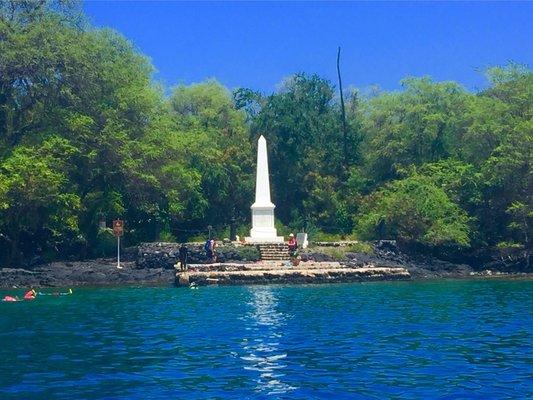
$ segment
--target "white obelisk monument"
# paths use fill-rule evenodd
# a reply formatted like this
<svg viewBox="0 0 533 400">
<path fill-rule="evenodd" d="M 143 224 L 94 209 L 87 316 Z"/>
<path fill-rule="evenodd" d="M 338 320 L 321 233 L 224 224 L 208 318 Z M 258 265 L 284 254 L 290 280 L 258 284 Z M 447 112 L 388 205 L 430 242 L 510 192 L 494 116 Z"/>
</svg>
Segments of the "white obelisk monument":
<svg viewBox="0 0 533 400">
<path fill-rule="evenodd" d="M 278 236 L 274 223 L 274 210 L 275 206 L 271 201 L 270 195 L 269 172 L 268 164 L 267 147 L 265 138 L 261 135 L 258 141 L 257 170 L 256 175 L 256 184 L 255 201 L 251 207 L 252 213 L 252 228 L 249 237 L 244 238 L 248 242 L 260 243 L 263 242 L 283 242 L 285 238 Z"/>
</svg>

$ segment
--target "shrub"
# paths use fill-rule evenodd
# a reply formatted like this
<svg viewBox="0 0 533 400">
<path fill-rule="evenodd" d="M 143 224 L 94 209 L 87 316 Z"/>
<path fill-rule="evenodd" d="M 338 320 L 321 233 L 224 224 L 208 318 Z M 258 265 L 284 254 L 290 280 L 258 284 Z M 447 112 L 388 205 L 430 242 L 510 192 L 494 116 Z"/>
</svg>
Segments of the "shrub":
<svg viewBox="0 0 533 400">
<path fill-rule="evenodd" d="M 337 261 L 342 261 L 348 259 L 347 254 L 350 253 L 359 253 L 372 254 L 373 250 L 372 246 L 368 243 L 360 243 L 350 246 L 328 247 L 324 246 L 312 248 L 312 252 L 317 253 L 321 253 L 329 256 Z"/>
<path fill-rule="evenodd" d="M 163 230 L 159 235 L 159 241 L 170 243 L 175 243 L 177 242 L 177 238 L 169 231 L 167 230 Z"/>
<path fill-rule="evenodd" d="M 457 244 L 466 247 L 469 243 L 468 216 L 459 206 L 450 199 L 443 189 L 436 186 L 429 178 L 416 174 L 407 178 L 393 182 L 369 196 L 362 207 L 357 224 L 360 235 L 366 239 L 377 239 L 383 236 L 408 241 L 414 241 L 429 245 Z"/>
<path fill-rule="evenodd" d="M 367 242 L 358 242 L 348 247 L 348 252 L 360 253 L 369 254 L 373 254 L 374 250 L 371 244 Z"/>
<path fill-rule="evenodd" d="M 257 261 L 261 259 L 259 249 L 255 246 L 242 246 L 238 247 L 230 246 L 221 246 L 216 249 L 220 261 Z"/>
<path fill-rule="evenodd" d="M 96 240 L 95 252 L 97 256 L 109 256 L 113 254 L 116 250 L 117 244 L 117 240 L 113 234 L 113 230 L 109 228 L 99 229 Z"/>
<path fill-rule="evenodd" d="M 345 247 L 323 247 L 325 248 L 321 248 L 321 252 L 328 255 L 334 259 L 334 260 L 339 261 L 345 260 L 347 259 L 346 255 L 347 251 L 346 252 L 347 248 Z"/>
<path fill-rule="evenodd" d="M 329 233 L 319 230 L 309 234 L 309 240 L 315 242 L 333 242 L 349 240 L 357 240 L 357 236 L 354 234 L 347 234 Z"/>
<path fill-rule="evenodd" d="M 235 250 L 237 252 L 242 261 L 257 261 L 261 259 L 261 256 L 259 250 L 256 246 L 245 246 L 241 247 L 236 247 Z"/>
</svg>

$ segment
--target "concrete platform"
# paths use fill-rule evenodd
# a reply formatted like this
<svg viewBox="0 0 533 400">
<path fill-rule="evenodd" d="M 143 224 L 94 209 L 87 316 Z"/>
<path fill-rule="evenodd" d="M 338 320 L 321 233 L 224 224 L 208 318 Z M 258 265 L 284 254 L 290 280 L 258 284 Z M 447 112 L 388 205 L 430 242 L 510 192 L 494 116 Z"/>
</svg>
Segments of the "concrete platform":
<svg viewBox="0 0 533 400">
<path fill-rule="evenodd" d="M 177 272 L 175 282 L 177 286 L 202 285 L 218 284 L 223 285 L 260 284 L 289 284 L 312 283 L 329 283 L 396 280 L 410 280 L 411 276 L 405 268 L 377 266 L 370 265 L 360 268 L 347 267 L 337 262 L 303 262 L 296 266 L 288 266 L 284 263 L 276 262 L 260 262 L 247 264 L 233 263 L 225 263 L 194 265 L 190 265 L 188 271 L 182 272 Z"/>
</svg>

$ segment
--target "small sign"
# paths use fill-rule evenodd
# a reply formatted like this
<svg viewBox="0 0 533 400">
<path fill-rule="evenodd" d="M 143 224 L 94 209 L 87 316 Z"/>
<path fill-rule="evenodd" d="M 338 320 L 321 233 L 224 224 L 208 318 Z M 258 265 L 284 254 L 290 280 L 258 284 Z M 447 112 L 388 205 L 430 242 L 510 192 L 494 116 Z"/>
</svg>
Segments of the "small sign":
<svg viewBox="0 0 533 400">
<path fill-rule="evenodd" d="M 304 249 L 306 249 L 308 246 L 308 237 L 307 233 L 298 232 L 296 238 L 296 239 L 298 246 Z"/>
<path fill-rule="evenodd" d="M 124 222 L 122 220 L 118 219 L 113 221 L 113 231 L 114 235 L 118 237 L 123 235 Z"/>
</svg>

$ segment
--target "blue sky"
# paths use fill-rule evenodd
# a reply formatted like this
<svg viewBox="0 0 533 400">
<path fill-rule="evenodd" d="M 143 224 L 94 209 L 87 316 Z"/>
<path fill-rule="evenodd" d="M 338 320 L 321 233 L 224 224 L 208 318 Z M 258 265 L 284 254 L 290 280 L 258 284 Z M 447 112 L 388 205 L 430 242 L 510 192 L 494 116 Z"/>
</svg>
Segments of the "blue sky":
<svg viewBox="0 0 533 400">
<path fill-rule="evenodd" d="M 122 33 L 149 57 L 157 70 L 156 79 L 169 86 L 181 83 L 189 84 L 213 77 L 230 88 L 247 87 L 269 93 L 286 77 L 296 72 L 316 73 L 336 83 L 336 53 L 338 45 L 342 47 L 341 65 L 344 85 L 365 88 L 376 85 L 388 90 L 399 88 L 399 81 L 406 76 L 430 75 L 437 80 L 456 80 L 472 91 L 483 87 L 486 83 L 479 71 L 490 65 L 505 64 L 511 60 L 533 66 L 533 3 L 459 2 L 427 2 L 415 3 L 277 2 L 264 3 L 224 2 L 175 2 L 85 1 L 84 8 L 93 25 L 110 27 Z"/>
</svg>

